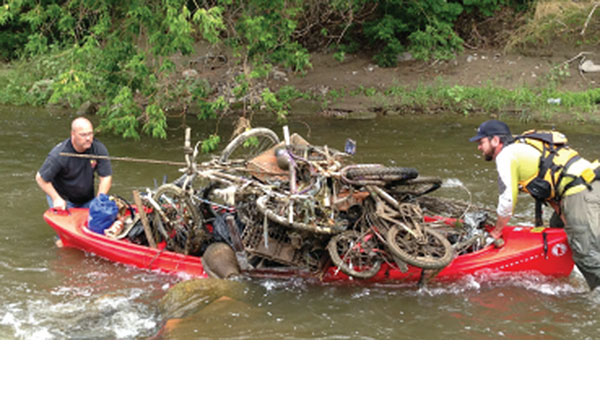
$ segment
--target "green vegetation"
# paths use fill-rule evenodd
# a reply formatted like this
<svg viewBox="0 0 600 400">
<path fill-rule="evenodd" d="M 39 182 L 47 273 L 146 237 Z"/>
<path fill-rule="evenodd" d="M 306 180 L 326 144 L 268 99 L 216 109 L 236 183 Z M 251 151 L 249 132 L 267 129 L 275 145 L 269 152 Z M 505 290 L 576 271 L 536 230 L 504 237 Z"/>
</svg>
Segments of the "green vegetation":
<svg viewBox="0 0 600 400">
<path fill-rule="evenodd" d="M 477 87 L 470 87 L 455 85 L 450 85 L 440 80 L 427 84 L 420 84 L 413 88 L 409 88 L 402 86 L 394 86 L 382 91 L 375 88 L 362 88 L 344 94 L 354 96 L 378 97 L 387 99 L 387 103 L 381 111 L 395 111 L 429 113 L 444 111 L 465 114 L 482 112 L 500 114 L 518 114 L 525 119 L 533 118 L 534 110 L 539 114 L 548 117 L 558 113 L 566 113 L 577 114 L 594 112 L 600 102 L 600 89 L 592 89 L 580 92 L 568 92 L 560 91 L 552 87 L 538 88 L 528 88 L 524 87 L 514 90 L 498 87 L 490 83 L 486 85 Z M 340 98 L 340 91 L 332 91 L 319 100 L 324 104 L 328 104 Z M 547 99 L 560 99 L 560 104 L 553 104 Z"/>
<path fill-rule="evenodd" d="M 598 3 L 591 1 L 582 1 L 578 2 L 563 0 L 539 0 L 530 9 L 525 23 L 518 28 L 510 37 L 506 44 L 507 50 L 515 50 L 524 53 L 536 53 L 538 49 L 543 48 L 554 42 L 562 42 L 571 45 L 600 45 L 600 25 L 597 14 L 592 13 L 600 11 L 595 9 Z"/>
<path fill-rule="evenodd" d="M 1 56 L 13 62 L 12 69 L 0 77 L 0 102 L 31 105 L 58 104 L 78 108 L 88 101 L 97 105 L 99 114 L 104 117 L 99 129 L 116 132 L 124 136 L 138 139 L 142 133 L 155 137 L 166 137 L 166 115 L 182 115 L 193 107 L 200 118 L 215 118 L 241 105 L 244 115 L 264 106 L 283 119 L 286 115 L 285 103 L 260 82 L 269 75 L 274 64 L 299 72 L 311 67 L 308 52 L 294 37 L 303 1 L 245 1 L 221 0 L 199 3 L 184 0 L 152 1 L 126 0 L 116 2 L 109 0 L 73 0 L 59 1 L 9 0 L 0 9 L 0 31 Z M 175 61 L 177 57 L 193 56 L 195 46 L 199 41 L 227 48 L 233 55 L 233 74 L 223 80 L 221 87 L 193 75 L 184 76 Z M 208 54 L 202 54 L 200 58 L 206 61 Z"/>
<path fill-rule="evenodd" d="M 409 52 L 418 60 L 449 59 L 461 52 L 471 23 L 492 17 L 500 10 L 511 10 L 510 15 L 527 15 L 526 22 L 507 43 L 514 48 L 524 49 L 547 41 L 569 29 L 582 26 L 591 4 L 555 1 L 549 3 L 574 3 L 558 18 L 552 12 L 538 13 L 540 3 L 527 0 L 304 0 L 121 0 L 5 0 L 0 8 L 0 57 L 11 65 L 0 74 L 0 103 L 38 105 L 55 104 L 76 108 L 91 104 L 103 118 L 99 130 L 111 131 L 128 138 L 140 139 L 140 135 L 165 138 L 167 118 L 192 112 L 202 119 L 217 118 L 234 111 L 249 119 L 256 110 L 267 110 L 282 121 L 287 117 L 292 99 L 315 97 L 286 86 L 276 91 L 267 86 L 268 79 L 283 69 L 288 73 L 304 73 L 311 68 L 310 51 L 331 49 L 332 57 L 341 62 L 348 54 L 359 51 L 371 53 L 379 66 L 395 66 L 400 53 Z M 594 90 L 579 94 L 559 93 L 554 88 L 566 72 L 557 66 L 546 89 L 507 91 L 490 86 L 477 88 L 446 86 L 440 83 L 411 90 L 392 88 L 383 93 L 373 88 L 333 91 L 318 100 L 324 103 L 346 95 L 392 96 L 402 109 L 444 109 L 466 113 L 478 110 L 500 110 L 508 107 L 550 109 L 545 102 L 548 97 L 561 97 L 562 106 L 581 112 L 593 109 L 599 96 Z M 214 62 L 227 63 L 229 73 L 216 79 L 198 75 L 192 63 L 207 65 Z M 590 44 L 598 40 L 598 24 L 592 23 L 580 40 Z M 211 137 L 203 148 L 208 151 L 216 145 L 216 137 Z"/>
</svg>

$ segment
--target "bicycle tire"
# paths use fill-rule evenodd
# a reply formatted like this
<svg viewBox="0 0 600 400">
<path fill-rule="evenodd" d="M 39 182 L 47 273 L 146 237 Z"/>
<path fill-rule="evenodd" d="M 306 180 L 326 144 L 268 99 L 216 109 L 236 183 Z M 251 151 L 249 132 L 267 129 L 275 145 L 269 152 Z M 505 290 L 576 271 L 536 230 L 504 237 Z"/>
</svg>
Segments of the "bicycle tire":
<svg viewBox="0 0 600 400">
<path fill-rule="evenodd" d="M 415 168 L 405 167 L 387 167 L 379 165 L 357 165 L 355 166 L 349 166 L 345 171 L 346 177 L 352 180 L 380 180 L 388 183 L 399 181 L 403 181 L 417 178 L 418 172 Z"/>
<path fill-rule="evenodd" d="M 353 249 L 355 241 L 361 240 L 362 236 L 359 232 L 353 230 L 349 230 L 332 237 L 327 245 L 327 249 L 331 259 L 334 264 L 347 275 L 355 278 L 364 279 L 368 279 L 373 277 L 379 272 L 382 262 L 369 253 L 374 249 L 365 249 L 361 248 L 356 251 Z M 374 236 L 371 239 L 377 242 Z M 339 255 L 343 253 L 343 257 Z M 354 262 L 359 260 L 359 263 Z"/>
<path fill-rule="evenodd" d="M 173 184 L 164 184 L 157 189 L 153 197 L 154 201 L 161 206 L 161 210 L 168 217 L 168 222 L 166 227 L 159 212 L 155 212 L 155 221 L 158 226 L 162 225 L 166 231 L 166 235 L 162 233 L 169 249 L 181 253 L 188 254 L 192 248 L 197 228 L 202 226 L 202 218 L 192 203 L 183 189 Z"/>
<path fill-rule="evenodd" d="M 386 186 L 386 190 L 395 197 L 399 197 L 403 200 L 410 199 L 425 195 L 434 191 L 441 187 L 442 183 L 442 179 L 437 177 L 418 177 L 413 179 L 395 182 L 393 184 Z"/>
<path fill-rule="evenodd" d="M 427 244 L 423 245 L 418 243 L 410 243 L 414 237 L 407 231 L 398 224 L 394 224 L 389 230 L 386 235 L 386 239 L 388 247 L 391 253 L 408 264 L 417 267 L 425 269 L 439 269 L 443 268 L 452 262 L 454 255 L 453 249 L 449 241 L 442 235 L 434 230 L 427 227 L 423 227 L 423 232 L 427 238 Z M 399 233 L 403 233 L 404 240 L 399 240 Z"/>
<path fill-rule="evenodd" d="M 248 139 L 255 138 L 259 141 L 257 146 L 244 152 L 245 156 L 241 158 L 244 161 L 248 161 L 279 142 L 279 138 L 272 130 L 265 128 L 253 128 L 235 137 L 225 148 L 221 153 L 218 162 L 224 164 L 232 160 L 232 154 L 237 150 L 241 149 Z"/>
<path fill-rule="evenodd" d="M 269 195 L 261 195 L 256 201 L 257 209 L 271 221 L 286 227 L 314 233 L 324 235 L 334 235 L 344 231 L 346 227 L 339 224 L 335 225 L 325 226 L 317 224 L 308 224 L 296 221 L 292 222 L 289 222 L 288 218 L 270 209 L 267 204 L 270 197 Z"/>
</svg>

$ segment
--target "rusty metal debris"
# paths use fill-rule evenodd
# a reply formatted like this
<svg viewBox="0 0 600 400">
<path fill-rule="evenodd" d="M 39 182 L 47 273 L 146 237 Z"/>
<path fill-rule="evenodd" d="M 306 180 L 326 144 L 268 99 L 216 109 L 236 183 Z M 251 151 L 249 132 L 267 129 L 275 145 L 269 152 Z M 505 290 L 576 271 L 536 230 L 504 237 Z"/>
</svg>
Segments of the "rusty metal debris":
<svg viewBox="0 0 600 400">
<path fill-rule="evenodd" d="M 404 270 L 410 265 L 429 270 L 441 270 L 457 255 L 480 247 L 483 213 L 473 222 L 464 216 L 470 204 L 440 200 L 428 195 L 442 185 L 440 178 L 419 176 L 415 168 L 351 163 L 351 155 L 328 147 L 312 145 L 297 134 L 290 135 L 286 126 L 283 141 L 269 128 L 257 128 L 248 130 L 236 136 L 217 158 L 197 164 L 198 144 L 191 148 L 189 128 L 186 132 L 184 157 L 186 162 L 181 178 L 140 195 L 140 202 L 149 222 L 146 230 L 126 227 L 130 240 L 144 243 L 144 232 L 151 231 L 145 241 L 163 243 L 166 249 L 185 254 L 200 255 L 213 242 L 226 242 L 233 248 L 241 270 L 260 268 L 294 268 L 318 275 L 332 261 L 343 273 L 356 278 L 368 278 L 377 274 L 383 262 Z M 448 218 L 455 218 L 453 223 L 448 223 Z"/>
</svg>

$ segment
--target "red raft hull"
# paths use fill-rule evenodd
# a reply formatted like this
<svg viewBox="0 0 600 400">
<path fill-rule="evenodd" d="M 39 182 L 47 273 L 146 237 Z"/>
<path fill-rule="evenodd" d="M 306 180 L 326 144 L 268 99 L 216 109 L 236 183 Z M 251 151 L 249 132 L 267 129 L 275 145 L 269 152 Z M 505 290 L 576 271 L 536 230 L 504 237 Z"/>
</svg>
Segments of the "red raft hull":
<svg viewBox="0 0 600 400">
<path fill-rule="evenodd" d="M 564 229 L 546 228 L 542 232 L 531 227 L 511 226 L 505 228 L 503 235 L 506 244 L 501 249 L 490 245 L 480 251 L 458 256 L 447 266 L 430 278 L 439 281 L 460 279 L 468 275 L 477 276 L 489 274 L 534 273 L 555 277 L 564 277 L 569 275 L 575 266 Z M 50 209 L 44 213 L 44 219 L 57 233 L 66 247 L 73 247 L 109 260 L 143 269 L 160 271 L 165 273 L 182 274 L 198 278 L 208 277 L 202 266 L 201 258 L 134 244 L 125 239 L 117 240 L 90 231 L 86 226 L 88 209 L 71 209 L 67 212 Z M 407 271 L 403 272 L 394 265 L 384 264 L 378 274 L 367 280 L 354 280 L 355 282 L 384 283 L 414 282 L 420 280 L 423 271 L 419 268 L 409 266 Z M 266 268 L 262 270 L 253 270 L 250 275 L 277 277 L 304 276 L 316 276 L 291 268 Z M 353 280 L 334 266 L 330 266 L 317 277 L 324 282 L 346 281 Z"/>
<path fill-rule="evenodd" d="M 167 273 L 182 273 L 201 278 L 208 277 L 202 266 L 201 258 L 193 256 L 188 256 L 177 253 L 135 244 L 124 239 L 118 240 L 93 232 L 86 227 L 89 209 L 81 209 L 73 208 L 66 211 L 58 211 L 51 208 L 44 213 L 44 220 L 57 232 L 65 247 L 73 247 L 115 262 L 150 270 L 156 270 Z"/>
</svg>

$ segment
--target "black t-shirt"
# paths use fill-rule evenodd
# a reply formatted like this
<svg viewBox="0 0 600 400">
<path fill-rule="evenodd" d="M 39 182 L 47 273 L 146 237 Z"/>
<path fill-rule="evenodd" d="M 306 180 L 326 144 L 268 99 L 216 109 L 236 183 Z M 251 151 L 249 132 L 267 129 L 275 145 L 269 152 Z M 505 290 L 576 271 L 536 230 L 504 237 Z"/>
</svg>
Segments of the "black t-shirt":
<svg viewBox="0 0 600 400">
<path fill-rule="evenodd" d="M 93 199 L 95 190 L 94 181 L 94 172 L 103 177 L 112 175 L 112 169 L 109 159 L 94 159 L 64 156 L 59 155 L 61 152 L 70 153 L 77 153 L 73 147 L 70 138 L 55 146 L 49 153 L 39 172 L 42 178 L 46 181 L 52 183 L 54 187 L 62 198 L 76 204 L 81 204 Z M 81 154 L 108 156 L 107 148 L 99 141 L 94 139 L 92 146 Z"/>
</svg>

